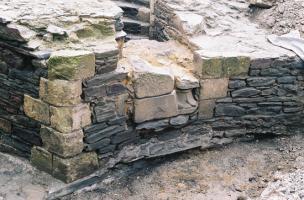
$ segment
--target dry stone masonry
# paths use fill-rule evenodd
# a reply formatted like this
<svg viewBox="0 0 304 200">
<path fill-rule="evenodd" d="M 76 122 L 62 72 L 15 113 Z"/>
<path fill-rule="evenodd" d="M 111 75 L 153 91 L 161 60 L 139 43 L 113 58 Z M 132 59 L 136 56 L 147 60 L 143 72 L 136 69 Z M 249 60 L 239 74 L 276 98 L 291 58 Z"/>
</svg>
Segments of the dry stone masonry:
<svg viewBox="0 0 304 200">
<path fill-rule="evenodd" d="M 249 8 L 250 2 L 221 0 L 221 2 L 203 1 L 143 1 L 67 0 L 55 0 L 50 3 L 43 3 L 37 0 L 5 0 L 0 3 L 0 146 L 2 151 L 18 154 L 29 158 L 34 166 L 66 182 L 71 182 L 88 175 L 98 169 L 112 167 L 121 162 L 126 163 L 141 159 L 162 156 L 194 148 L 208 148 L 229 143 L 241 139 L 250 139 L 258 135 L 266 135 L 291 134 L 303 129 L 304 101 L 304 63 L 292 52 L 273 46 L 266 41 L 267 31 L 259 28 L 245 14 Z M 144 39 L 131 34 L 144 34 L 160 41 Z M 228 24 L 224 16 L 233 13 Z M 222 9 L 223 15 L 213 15 Z M 250 3 L 262 5 L 259 0 Z M 138 25 L 138 21 L 144 22 L 146 26 Z M 123 29 L 133 37 L 127 36 Z"/>
</svg>

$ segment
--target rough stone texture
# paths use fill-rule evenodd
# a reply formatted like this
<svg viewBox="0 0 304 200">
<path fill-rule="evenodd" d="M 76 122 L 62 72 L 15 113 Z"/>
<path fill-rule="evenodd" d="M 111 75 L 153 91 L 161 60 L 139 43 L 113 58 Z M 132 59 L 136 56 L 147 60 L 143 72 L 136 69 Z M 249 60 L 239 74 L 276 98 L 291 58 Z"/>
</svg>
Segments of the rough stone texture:
<svg viewBox="0 0 304 200">
<path fill-rule="evenodd" d="M 196 64 L 196 69 L 199 75 L 200 75 L 204 78 L 216 78 L 229 77 L 234 76 L 247 75 L 249 69 L 250 63 L 250 58 L 243 56 L 234 56 L 233 53 L 231 54 L 228 53 L 226 54 L 215 52 L 196 51 L 194 56 L 195 66 Z"/>
<path fill-rule="evenodd" d="M 51 117 L 50 122 L 51 120 L 51 126 L 58 131 L 66 133 L 81 129 L 82 128 L 86 126 L 91 124 L 91 112 L 88 104 L 80 104 L 74 107 L 55 107 L 51 106 L 50 109 Z"/>
<path fill-rule="evenodd" d="M 201 100 L 199 104 L 199 117 L 202 119 L 209 119 L 213 117 L 214 113 L 215 104 L 215 100 L 211 99 L 212 100 Z"/>
<path fill-rule="evenodd" d="M 54 80 L 49 80 L 42 78 L 40 82 L 40 86 L 39 95 L 42 100 L 53 105 L 58 106 L 68 106 L 80 104 L 81 100 L 80 96 L 82 93 L 82 82 L 80 81 L 76 81 Z"/>
<path fill-rule="evenodd" d="M 50 128 L 42 125 L 40 133 L 42 140 L 44 148 L 50 152 L 54 153 L 62 157 L 71 157 L 76 155 L 82 152 L 84 146 L 83 143 L 83 134 L 82 130 L 79 130 L 68 133 L 62 133 Z"/>
<path fill-rule="evenodd" d="M 48 79 L 53 80 L 53 79 L 74 80 L 80 80 L 91 77 L 95 74 L 95 55 L 91 52 L 85 51 L 81 51 L 61 50 L 63 51 L 58 51 L 51 54 L 51 56 L 47 62 L 48 68 Z"/>
<path fill-rule="evenodd" d="M 195 98 L 193 92 L 193 90 L 176 90 L 177 101 L 178 105 L 178 114 L 189 114 L 193 113 L 197 110 L 198 106 L 198 102 Z"/>
<path fill-rule="evenodd" d="M 133 85 L 135 94 L 137 98 L 145 98 L 150 97 L 159 96 L 171 93 L 174 89 L 174 77 L 173 75 L 168 68 L 160 68 L 151 66 L 151 65 L 143 60 L 131 58 L 130 62 L 131 64 L 134 69 L 132 76 Z"/>
<path fill-rule="evenodd" d="M 55 156 L 53 158 L 53 176 L 68 183 L 71 182 L 88 175 L 98 169 L 98 163 L 97 156 L 95 152 L 91 152 L 89 153 L 82 153 L 72 158 L 68 158 L 66 159 Z"/>
<path fill-rule="evenodd" d="M 25 95 L 24 98 L 24 111 L 27 116 L 41 122 L 45 124 L 49 124 L 50 122 L 50 110 L 49 105 L 38 99 L 33 98 L 27 95 Z"/>
<path fill-rule="evenodd" d="M 134 122 L 139 123 L 150 120 L 163 118 L 170 117 L 177 115 L 178 110 L 176 94 L 175 91 L 174 92 L 168 95 L 164 95 L 162 96 L 149 98 L 141 99 L 135 99 L 134 102 L 135 106 L 134 115 Z"/>
<path fill-rule="evenodd" d="M 35 146 L 35 147 L 32 148 L 31 153 L 31 163 L 36 167 L 41 170 L 49 173 L 52 174 L 52 163 L 53 157 L 51 153 L 50 153 L 46 150 L 40 147 Z"/>
<path fill-rule="evenodd" d="M 201 81 L 201 86 L 200 99 L 203 100 L 208 99 L 212 99 L 226 97 L 228 89 L 228 85 L 229 79 L 225 78 L 221 78 L 223 79 L 206 79 Z"/>
</svg>

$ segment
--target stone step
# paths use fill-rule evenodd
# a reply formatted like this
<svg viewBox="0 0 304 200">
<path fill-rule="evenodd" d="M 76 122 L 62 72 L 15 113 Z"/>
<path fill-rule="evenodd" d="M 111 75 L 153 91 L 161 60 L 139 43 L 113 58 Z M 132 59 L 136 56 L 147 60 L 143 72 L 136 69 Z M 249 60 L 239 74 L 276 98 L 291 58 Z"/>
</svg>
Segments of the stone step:
<svg viewBox="0 0 304 200">
<path fill-rule="evenodd" d="M 123 15 L 126 17 L 130 17 L 129 18 L 145 22 L 150 22 L 150 9 L 142 5 L 137 4 L 130 2 L 121 1 L 117 1 L 116 4 L 123 9 L 124 13 Z"/>
<path fill-rule="evenodd" d="M 150 7 L 150 0 L 116 0 L 114 1 L 125 2 L 132 3 L 145 6 L 148 7 Z"/>
<path fill-rule="evenodd" d="M 125 16 L 122 20 L 122 21 L 124 24 L 124 31 L 129 34 L 142 35 L 149 35 L 150 24 L 149 23 L 136 20 L 126 17 Z"/>
<path fill-rule="evenodd" d="M 132 40 L 136 40 L 149 39 L 149 37 L 145 35 L 140 35 L 128 34 L 126 37 L 126 41 Z"/>
</svg>

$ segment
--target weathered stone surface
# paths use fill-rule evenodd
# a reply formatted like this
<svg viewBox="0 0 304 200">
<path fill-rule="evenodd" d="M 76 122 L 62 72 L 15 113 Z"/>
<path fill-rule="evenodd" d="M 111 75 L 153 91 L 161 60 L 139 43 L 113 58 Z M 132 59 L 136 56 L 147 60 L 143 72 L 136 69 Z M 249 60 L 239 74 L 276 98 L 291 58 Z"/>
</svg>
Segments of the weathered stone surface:
<svg viewBox="0 0 304 200">
<path fill-rule="evenodd" d="M 4 133 L 9 133 L 7 134 L 11 133 L 12 129 L 12 123 L 9 121 L 5 119 L 1 118 L 0 119 L 0 131 L 4 131 Z"/>
<path fill-rule="evenodd" d="M 51 106 L 50 109 L 51 117 L 50 122 L 51 120 L 51 126 L 58 131 L 66 133 L 81 129 L 82 128 L 86 126 L 91 124 L 91 113 L 90 108 L 88 104 L 80 104 L 74 107 L 55 107 Z"/>
<path fill-rule="evenodd" d="M 78 130 L 73 132 L 67 133 L 62 133 L 50 128 L 42 125 L 40 133 L 43 143 L 44 148 L 45 148 L 49 151 L 54 153 L 62 157 L 69 157 L 74 156 L 82 152 L 84 146 L 83 143 L 83 134 L 82 130 Z"/>
<path fill-rule="evenodd" d="M 230 89 L 234 89 L 241 88 L 246 86 L 246 82 L 243 80 L 230 80 L 229 83 L 229 87 Z"/>
<path fill-rule="evenodd" d="M 53 176 L 68 183 L 74 181 L 78 179 L 86 176 L 98 169 L 98 161 L 97 156 L 95 152 L 91 152 L 87 153 L 82 153 L 74 157 L 70 158 L 61 158 L 57 156 L 53 155 Z"/>
<path fill-rule="evenodd" d="M 183 114 L 190 114 L 196 111 L 198 107 L 198 102 L 194 97 L 193 91 L 191 89 L 189 90 L 176 90 L 177 101 L 178 105 L 178 114 L 182 115 Z"/>
<path fill-rule="evenodd" d="M 169 127 L 169 119 L 165 119 L 161 120 L 153 121 L 149 122 L 145 122 L 140 124 L 136 127 L 136 130 L 152 130 L 156 132 L 158 132 L 164 130 L 164 129 Z"/>
<path fill-rule="evenodd" d="M 215 104 L 215 100 L 213 99 L 209 100 L 200 100 L 199 105 L 199 118 L 202 119 L 208 119 L 212 118 L 214 114 Z"/>
<path fill-rule="evenodd" d="M 189 116 L 185 115 L 179 115 L 179 116 L 171 118 L 169 122 L 171 124 L 169 125 L 176 126 L 181 126 L 187 124 L 189 119 Z"/>
<path fill-rule="evenodd" d="M 178 111 L 178 107 L 177 102 L 176 93 L 175 91 L 170 94 L 157 97 L 148 98 L 142 99 L 135 99 L 134 102 L 134 121 L 137 123 L 141 123 L 145 121 L 170 117 L 177 115 Z"/>
<path fill-rule="evenodd" d="M 255 87 L 270 86 L 274 84 L 275 84 L 275 79 L 271 77 L 251 77 L 247 79 L 247 82 L 249 86 Z"/>
<path fill-rule="evenodd" d="M 206 79 L 201 81 L 201 87 L 200 98 L 201 100 L 210 99 L 220 98 L 225 97 L 227 96 L 228 86 L 229 79 L 225 78 L 220 78 L 222 79 Z"/>
<path fill-rule="evenodd" d="M 174 87 L 174 77 L 173 75 L 168 68 L 153 67 L 148 63 L 145 61 L 138 58 L 136 59 L 132 59 L 131 62 L 134 69 L 132 76 L 133 85 L 135 94 L 137 98 L 143 98 L 150 97 L 159 96 L 171 93 L 173 91 Z"/>
<path fill-rule="evenodd" d="M 97 131 L 91 132 L 86 132 L 86 135 L 84 139 L 84 142 L 89 144 L 96 143 L 96 142 L 105 138 L 111 137 L 113 135 L 117 133 L 122 132 L 126 130 L 126 126 L 114 125 L 113 126 L 109 126 L 104 128 Z"/>
<path fill-rule="evenodd" d="M 44 149 L 40 147 L 36 146 L 34 146 L 31 151 L 31 163 L 40 170 L 44 171 L 50 174 L 52 174 L 52 166 L 53 156 L 51 153 Z"/>
<path fill-rule="evenodd" d="M 82 92 L 82 85 L 81 81 L 76 81 L 54 80 L 49 80 L 42 78 L 41 77 L 39 95 L 42 100 L 56 106 L 68 106 L 80 104 L 81 100 L 80 96 Z"/>
<path fill-rule="evenodd" d="M 184 34 L 192 36 L 200 34 L 204 32 L 205 25 L 203 16 L 193 13 L 189 12 L 185 12 L 179 11 L 181 12 L 176 12 L 173 21 L 173 26 L 174 26 Z"/>
<path fill-rule="evenodd" d="M 45 124 L 49 124 L 50 122 L 50 110 L 49 105 L 38 99 L 33 98 L 27 95 L 24 95 L 24 111 L 27 116 L 40 122 Z"/>
<path fill-rule="evenodd" d="M 277 79 L 278 83 L 287 84 L 293 84 L 294 82 L 295 80 L 296 82 L 296 77 L 292 76 L 283 76 L 285 77 L 281 77 Z"/>
<path fill-rule="evenodd" d="M 0 37 L 5 40 L 10 40 L 14 41 L 23 42 L 21 43 L 27 42 L 36 35 L 36 33 L 28 28 L 24 26 L 12 23 L 6 26 L 4 25 L 0 25 Z"/>
<path fill-rule="evenodd" d="M 244 108 L 234 105 L 231 105 L 219 104 L 221 105 L 217 105 L 215 111 L 215 115 L 218 116 L 225 116 L 238 117 L 246 114 L 246 112 Z"/>
<path fill-rule="evenodd" d="M 63 51 L 58 51 L 51 54 L 51 56 L 47 62 L 48 68 L 48 78 L 52 80 L 54 79 L 73 80 L 80 80 L 91 77 L 95 74 L 95 57 L 94 53 L 86 51 L 79 51 L 65 50 L 61 50 Z"/>
<path fill-rule="evenodd" d="M 248 57 L 240 56 L 235 56 L 227 54 L 228 55 L 223 55 L 217 56 L 217 54 L 210 53 L 202 51 L 196 51 L 194 55 L 194 61 L 196 68 L 197 72 L 204 78 L 218 78 L 235 76 L 246 75 L 248 74 L 250 64 L 250 60 Z"/>
<path fill-rule="evenodd" d="M 175 84 L 176 88 L 183 90 L 191 89 L 196 88 L 197 88 L 200 86 L 199 81 L 194 75 L 182 68 L 175 67 L 173 71 L 172 69 L 175 79 Z"/>
<path fill-rule="evenodd" d="M 241 88 L 243 89 L 236 90 L 231 93 L 231 96 L 234 97 L 248 97 L 255 96 L 261 93 L 261 91 L 254 88 Z"/>
</svg>

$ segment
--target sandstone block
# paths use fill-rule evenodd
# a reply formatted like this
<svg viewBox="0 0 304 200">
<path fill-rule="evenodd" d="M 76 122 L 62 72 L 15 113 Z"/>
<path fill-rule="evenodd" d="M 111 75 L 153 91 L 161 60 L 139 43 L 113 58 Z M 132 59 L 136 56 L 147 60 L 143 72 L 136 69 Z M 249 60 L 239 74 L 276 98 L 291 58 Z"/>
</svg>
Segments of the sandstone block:
<svg viewBox="0 0 304 200">
<path fill-rule="evenodd" d="M 52 80 L 54 79 L 73 80 L 80 80 L 94 76 L 95 72 L 95 57 L 94 53 L 86 51 L 64 50 L 53 52 L 47 63 L 48 67 L 48 78 Z"/>
<path fill-rule="evenodd" d="M 52 161 L 53 157 L 51 153 L 44 149 L 40 147 L 36 146 L 34 146 L 31 150 L 31 163 L 40 170 L 44 171 L 50 174 L 52 174 Z"/>
<path fill-rule="evenodd" d="M 39 95 L 42 100 L 56 106 L 68 106 L 80 104 L 81 100 L 80 96 L 82 92 L 82 82 L 80 81 L 76 81 L 54 80 L 49 80 L 42 78 L 41 77 L 40 84 Z"/>
<path fill-rule="evenodd" d="M 10 121 L 6 120 L 7 119 L 0 118 L 0 131 L 4 131 L 6 133 L 11 133 L 12 129 L 12 125 Z"/>
<path fill-rule="evenodd" d="M 156 96 L 160 96 L 165 94 L 169 94 L 173 91 L 174 87 L 174 77 L 173 75 L 168 68 L 153 67 L 150 64 L 143 60 L 140 60 L 140 58 L 135 59 L 131 60 L 132 65 L 134 68 L 133 75 L 132 73 L 132 78 L 135 94 L 137 98 L 143 98 Z"/>
<path fill-rule="evenodd" d="M 216 78 L 229 77 L 236 76 L 247 75 L 249 70 L 250 64 L 250 59 L 249 57 L 234 55 L 233 54 L 229 55 L 229 54 L 225 55 L 218 53 L 209 53 L 202 51 L 196 51 L 194 55 L 194 63 L 198 74 L 204 78 Z"/>
<path fill-rule="evenodd" d="M 74 107 L 55 107 L 51 106 L 50 109 L 51 117 L 50 122 L 51 120 L 51 126 L 55 129 L 61 132 L 67 133 L 73 131 L 78 130 L 86 126 L 91 124 L 91 113 L 90 108 L 88 104 L 80 104 Z"/>
<path fill-rule="evenodd" d="M 172 70 L 175 78 L 175 84 L 176 88 L 183 90 L 191 89 L 196 88 L 197 88 L 201 85 L 199 85 L 199 80 L 191 73 L 182 68 L 177 68 L 177 67 Z"/>
<path fill-rule="evenodd" d="M 134 102 L 134 107 L 135 112 L 134 115 L 134 119 L 136 123 L 140 123 L 146 121 L 156 119 L 166 118 L 169 117 L 176 116 L 178 112 L 178 108 L 176 95 L 175 91 L 170 94 L 156 97 L 140 99 L 135 99 Z"/>
<path fill-rule="evenodd" d="M 82 130 L 75 131 L 70 133 L 62 133 L 50 128 L 42 125 L 40 133 L 43 143 L 44 147 L 49 151 L 54 153 L 62 157 L 70 157 L 78 154 L 82 152 L 84 146 L 83 143 L 83 134 Z"/>
<path fill-rule="evenodd" d="M 227 96 L 228 86 L 229 79 L 227 78 L 222 78 L 220 79 L 206 79 L 201 81 L 201 85 L 200 98 L 201 100 L 208 99 L 212 99 L 225 97 Z"/>
<path fill-rule="evenodd" d="M 53 176 L 68 183 L 74 181 L 78 179 L 86 176 L 98 169 L 98 161 L 97 154 L 94 152 L 90 152 L 88 153 L 82 153 L 74 157 L 70 158 L 61 158 L 57 156 L 54 155 L 53 162 Z"/>
<path fill-rule="evenodd" d="M 195 99 L 193 95 L 191 88 L 190 90 L 178 90 L 176 91 L 178 106 L 178 114 L 190 114 L 196 111 L 198 107 L 198 103 Z"/>
<path fill-rule="evenodd" d="M 50 112 L 49 105 L 38 99 L 33 98 L 27 95 L 24 95 L 24 111 L 27 116 L 40 122 L 45 124 L 49 124 L 50 122 Z"/>
<path fill-rule="evenodd" d="M 209 100 L 201 100 L 199 104 L 199 118 L 202 119 L 209 119 L 213 117 L 214 113 L 215 104 L 215 100 L 213 99 Z"/>
</svg>

